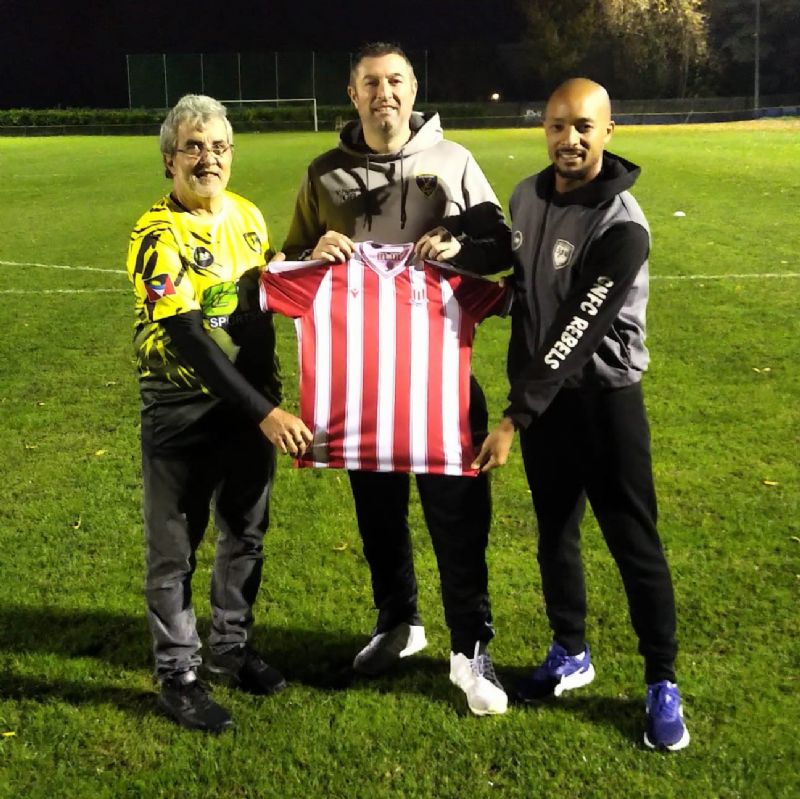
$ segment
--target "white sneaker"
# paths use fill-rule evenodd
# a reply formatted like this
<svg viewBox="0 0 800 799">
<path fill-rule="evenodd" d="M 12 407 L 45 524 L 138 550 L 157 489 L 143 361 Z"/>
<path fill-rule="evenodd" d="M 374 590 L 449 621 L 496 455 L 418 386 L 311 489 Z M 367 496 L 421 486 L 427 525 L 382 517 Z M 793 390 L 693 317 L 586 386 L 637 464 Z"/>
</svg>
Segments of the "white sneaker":
<svg viewBox="0 0 800 799">
<path fill-rule="evenodd" d="M 450 654 L 450 681 L 461 688 L 466 695 L 469 708 L 475 715 L 503 714 L 507 711 L 508 698 L 496 675 L 489 655 L 482 648 L 481 642 L 477 642 L 472 660 L 463 654 Z"/>
<path fill-rule="evenodd" d="M 356 656 L 353 662 L 353 669 L 358 672 L 370 676 L 376 676 L 382 674 L 390 668 L 400 659 L 416 653 L 425 648 L 427 644 L 424 627 L 420 625 L 411 625 L 404 622 L 386 632 L 374 634 L 370 641 Z"/>
</svg>

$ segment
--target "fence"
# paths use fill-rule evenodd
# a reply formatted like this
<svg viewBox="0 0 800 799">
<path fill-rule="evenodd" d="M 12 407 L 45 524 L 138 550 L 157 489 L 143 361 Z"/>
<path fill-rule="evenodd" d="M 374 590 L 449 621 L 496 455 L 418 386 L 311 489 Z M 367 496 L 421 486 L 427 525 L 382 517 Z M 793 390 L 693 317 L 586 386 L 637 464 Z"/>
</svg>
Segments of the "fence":
<svg viewBox="0 0 800 799">
<path fill-rule="evenodd" d="M 319 104 L 332 105 L 346 103 L 346 87 L 352 60 L 353 53 L 319 53 L 305 51 L 293 52 L 206 54 L 143 54 L 126 56 L 129 108 L 168 108 L 186 93 L 206 94 L 228 101 L 242 101 L 263 99 L 278 100 L 282 98 L 315 98 Z M 428 96 L 428 50 L 407 53 L 416 68 L 418 83 L 418 100 L 425 102 Z"/>
</svg>

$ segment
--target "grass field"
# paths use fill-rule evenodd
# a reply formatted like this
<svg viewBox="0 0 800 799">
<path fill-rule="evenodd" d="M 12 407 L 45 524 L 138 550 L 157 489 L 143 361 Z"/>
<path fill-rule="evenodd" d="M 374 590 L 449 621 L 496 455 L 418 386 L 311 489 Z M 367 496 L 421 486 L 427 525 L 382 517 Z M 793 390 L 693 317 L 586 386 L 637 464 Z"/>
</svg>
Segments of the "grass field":
<svg viewBox="0 0 800 799">
<path fill-rule="evenodd" d="M 292 682 L 286 693 L 262 700 L 217 688 L 216 696 L 235 713 L 237 732 L 213 739 L 181 730 L 155 713 L 149 642 L 143 611 L 137 392 L 131 351 L 132 298 L 123 269 L 129 228 L 166 187 L 154 138 L 0 139 L 0 325 L 0 799 L 134 797 L 249 799 L 413 797 L 792 797 L 800 795 L 798 597 L 800 586 L 800 379 L 798 375 L 800 240 L 798 232 L 800 121 L 755 124 L 619 129 L 612 149 L 645 167 L 636 191 L 654 235 L 649 338 L 653 363 L 645 384 L 652 426 L 662 534 L 676 583 L 681 651 L 678 668 L 693 744 L 679 755 L 663 756 L 642 748 L 643 675 L 619 578 L 592 519 L 585 524 L 584 547 L 589 593 L 589 635 L 599 676 L 592 685 L 554 705 L 512 708 L 503 718 L 473 718 L 447 676 L 448 642 L 431 548 L 416 503 L 412 509 L 421 597 L 430 646 L 392 676 L 336 690 L 328 680 L 365 640 L 375 618 L 346 479 L 341 473 L 279 470 L 254 640 Z M 502 678 L 509 684 L 540 658 L 549 642 L 535 558 L 535 527 L 517 450 L 508 466 L 495 474 L 490 572 L 497 636 L 491 650 Z M 334 142 L 334 134 L 240 135 L 231 186 L 263 208 L 277 242 L 282 240 L 305 163 Z M 519 179 L 544 165 L 542 131 L 466 131 L 451 136 L 472 149 L 503 201 Z M 476 344 L 475 367 L 496 415 L 504 405 L 506 322 L 486 323 Z M 292 328 L 282 321 L 280 342 L 290 406 L 297 396 Z M 195 576 L 197 612 L 208 629 L 209 535 Z"/>
</svg>

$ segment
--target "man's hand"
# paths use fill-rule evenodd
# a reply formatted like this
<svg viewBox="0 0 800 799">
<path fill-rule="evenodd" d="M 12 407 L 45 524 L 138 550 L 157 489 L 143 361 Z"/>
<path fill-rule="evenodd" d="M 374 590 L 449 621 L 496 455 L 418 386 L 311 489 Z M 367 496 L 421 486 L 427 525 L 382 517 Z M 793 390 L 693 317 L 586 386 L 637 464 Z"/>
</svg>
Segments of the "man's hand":
<svg viewBox="0 0 800 799">
<path fill-rule="evenodd" d="M 455 236 L 444 227 L 439 226 L 425 234 L 418 240 L 415 246 L 415 254 L 422 260 L 448 261 L 457 255 L 461 248 L 461 244 Z"/>
<path fill-rule="evenodd" d="M 510 418 L 506 417 L 492 430 L 484 441 L 479 453 L 470 467 L 483 473 L 506 463 L 513 439 L 515 430 L 513 422 Z"/>
<path fill-rule="evenodd" d="M 312 442 L 313 436 L 303 421 L 298 417 L 275 406 L 264 418 L 259 425 L 262 432 L 275 447 L 279 449 L 281 453 L 290 455 L 294 457 L 301 457 Z"/>
<path fill-rule="evenodd" d="M 343 263 L 348 261 L 352 256 L 355 250 L 355 245 L 353 241 L 343 234 L 333 231 L 328 231 L 320 238 L 311 255 L 311 260 L 323 260 L 333 263 Z"/>
<path fill-rule="evenodd" d="M 287 260 L 285 254 L 281 251 L 275 253 L 268 263 L 267 266 L 270 264 L 279 262 Z"/>
</svg>

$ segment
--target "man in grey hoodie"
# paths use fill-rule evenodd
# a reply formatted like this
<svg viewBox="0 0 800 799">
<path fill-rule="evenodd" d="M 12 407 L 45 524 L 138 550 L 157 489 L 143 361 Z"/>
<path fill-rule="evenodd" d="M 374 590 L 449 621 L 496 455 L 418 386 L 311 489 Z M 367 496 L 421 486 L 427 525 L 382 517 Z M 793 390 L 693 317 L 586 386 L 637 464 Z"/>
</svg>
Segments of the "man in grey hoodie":
<svg viewBox="0 0 800 799">
<path fill-rule="evenodd" d="M 656 498 L 652 475 L 649 432 L 640 381 L 650 359 L 644 342 L 650 236 L 646 218 L 630 190 L 640 173 L 639 167 L 604 150 L 614 130 L 606 89 L 591 80 L 578 78 L 567 81 L 552 94 L 546 106 L 544 125 L 551 166 L 519 183 L 511 198 L 515 292 L 508 360 L 511 400 L 501 423 L 488 435 L 473 466 L 485 472 L 506 461 L 515 430 L 519 432 L 522 454 L 539 528 L 538 556 L 546 608 L 554 639 L 546 658 L 518 688 L 524 701 L 558 695 L 592 682 L 595 674 L 585 636 L 586 596 L 580 550 L 580 524 L 588 498 L 623 579 L 633 625 L 645 663 L 647 729 L 643 740 L 650 747 L 677 750 L 689 744 L 674 667 L 677 648 L 675 606 L 670 574 L 656 527 Z"/>
<path fill-rule="evenodd" d="M 418 84 L 409 60 L 397 45 L 379 43 L 365 46 L 354 60 L 347 90 L 360 119 L 344 126 L 338 146 L 312 161 L 299 193 L 284 251 L 288 259 L 308 258 L 344 263 L 353 256 L 355 243 L 369 240 L 389 244 L 414 242 L 417 257 L 447 262 L 476 274 L 493 274 L 510 266 L 510 232 L 495 194 L 471 154 L 462 146 L 444 139 L 438 115 L 412 112 Z M 493 634 L 485 554 L 490 521 L 490 493 L 486 474 L 474 477 L 422 474 L 416 476 L 420 499 L 438 561 L 446 620 L 451 632 L 451 680 L 465 691 L 470 709 L 477 714 L 503 713 L 508 700 L 496 677 L 486 647 Z M 355 657 L 353 669 L 368 676 L 383 673 L 401 658 L 421 650 L 427 644 L 417 605 L 417 589 L 408 524 L 409 475 L 351 470 L 349 474 L 364 552 L 370 567 L 378 619 L 370 641 Z M 470 395 L 470 420 L 476 447 L 486 434 L 487 414 L 482 391 L 473 377 Z"/>
</svg>

